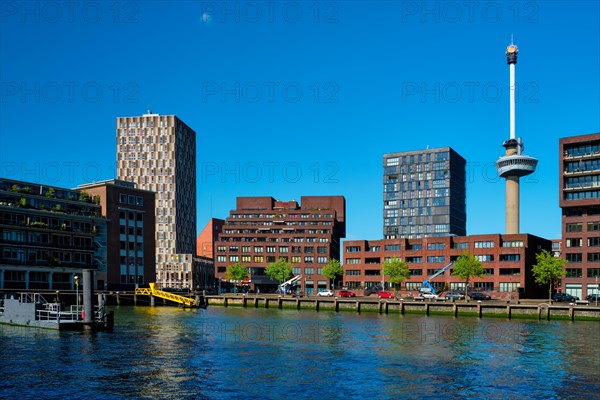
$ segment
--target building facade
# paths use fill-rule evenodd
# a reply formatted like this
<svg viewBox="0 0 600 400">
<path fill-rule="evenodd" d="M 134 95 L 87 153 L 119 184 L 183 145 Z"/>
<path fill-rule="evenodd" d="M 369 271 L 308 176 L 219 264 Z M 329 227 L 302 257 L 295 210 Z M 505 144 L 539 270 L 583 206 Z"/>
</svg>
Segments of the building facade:
<svg viewBox="0 0 600 400">
<path fill-rule="evenodd" d="M 345 237 L 345 198 L 341 196 L 302 196 L 300 205 L 295 201 L 278 201 L 271 197 L 238 197 L 235 211 L 231 211 L 223 226 L 223 230 L 215 244 L 216 248 L 215 271 L 216 278 L 225 284 L 227 267 L 239 263 L 249 268 L 248 283 L 251 289 L 267 292 L 276 290 L 278 284 L 265 275 L 265 268 L 271 263 L 283 258 L 293 265 L 293 276 L 302 275 L 299 289 L 305 293 L 310 294 L 327 289 L 330 285 L 329 279 L 322 275 L 322 270 L 332 258 L 340 261 L 340 239 Z"/>
<path fill-rule="evenodd" d="M 471 279 L 473 290 L 490 293 L 493 298 L 507 298 L 518 295 L 522 297 L 547 297 L 547 288 L 543 288 L 534 283 L 531 268 L 536 262 L 535 254 L 544 249 L 550 251 L 551 241 L 528 234 L 507 235 L 489 234 L 483 235 L 434 237 L 415 239 L 387 239 L 371 241 L 359 240 L 344 242 L 344 287 L 361 292 L 370 287 L 385 284 L 385 278 L 382 273 L 382 265 L 387 259 L 398 258 L 408 263 L 411 275 L 402 285 L 404 290 L 416 294 L 424 281 L 457 258 L 467 250 L 478 258 L 485 270 L 485 276 Z M 432 280 L 431 285 L 438 291 L 453 290 L 464 290 L 466 284 L 459 277 L 452 275 L 452 268 Z"/>
<path fill-rule="evenodd" d="M 599 293 L 600 271 L 600 133 L 562 138 L 559 141 L 559 204 L 562 210 L 562 255 L 567 260 L 566 275 L 561 284 L 561 291 L 577 296 L 582 299 L 590 294 Z"/>
<path fill-rule="evenodd" d="M 387 154 L 383 155 L 383 169 L 384 230 L 383 234 L 385 239 L 402 238 L 415 238 L 453 235 L 462 236 L 466 235 L 466 198 L 465 159 L 449 147 Z"/>
<path fill-rule="evenodd" d="M 102 216 L 107 219 L 107 290 L 134 290 L 137 286 L 145 285 L 156 280 L 155 255 L 155 196 L 154 192 L 136 189 L 134 183 L 115 180 L 111 180 L 78 186 L 78 190 L 84 191 L 94 198 L 99 198 Z"/>
<path fill-rule="evenodd" d="M 98 198 L 76 190 L 62 188 L 0 178 L 0 289 L 63 290 L 75 290 L 74 276 L 81 277 L 83 269 L 95 269 L 95 289 L 106 289 L 107 273 L 106 220 L 102 215 Z"/>
<path fill-rule="evenodd" d="M 155 232 L 156 250 L 156 279 L 159 288 L 169 288 L 190 289 L 194 287 L 193 276 L 193 257 L 196 253 L 196 135 L 194 131 L 174 115 L 163 115 L 149 113 L 141 116 L 125 117 L 117 118 L 117 171 L 118 179 L 135 183 L 137 188 L 156 192 L 155 208 L 156 226 Z"/>
<path fill-rule="evenodd" d="M 225 222 L 224 220 L 215 218 L 211 218 L 207 224 L 203 229 L 197 239 L 196 248 L 196 254 L 201 257 L 214 258 L 214 244 L 218 238 L 219 235 L 222 231 L 223 226 Z"/>
</svg>

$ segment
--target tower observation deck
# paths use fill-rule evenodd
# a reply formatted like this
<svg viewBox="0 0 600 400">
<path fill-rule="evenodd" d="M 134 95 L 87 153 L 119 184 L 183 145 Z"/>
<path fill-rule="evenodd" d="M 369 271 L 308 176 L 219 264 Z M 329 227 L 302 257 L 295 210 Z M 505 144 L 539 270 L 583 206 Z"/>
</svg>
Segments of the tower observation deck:
<svg viewBox="0 0 600 400">
<path fill-rule="evenodd" d="M 536 158 L 523 154 L 524 145 L 521 138 L 516 138 L 515 131 L 515 66 L 517 62 L 518 49 L 517 46 L 511 43 L 506 49 L 507 63 L 510 68 L 510 138 L 503 143 L 505 150 L 505 155 L 500 157 L 496 162 L 496 166 L 499 176 L 506 179 L 506 234 L 519 234 L 519 215 L 520 211 L 519 186 L 519 178 L 531 174 L 535 171 L 538 161 Z"/>
</svg>

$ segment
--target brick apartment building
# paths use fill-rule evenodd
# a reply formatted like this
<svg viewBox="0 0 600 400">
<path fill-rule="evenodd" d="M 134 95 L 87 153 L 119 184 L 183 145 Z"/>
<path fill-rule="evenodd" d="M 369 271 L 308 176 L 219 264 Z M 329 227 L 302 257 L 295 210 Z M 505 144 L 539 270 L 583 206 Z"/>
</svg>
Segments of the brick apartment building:
<svg viewBox="0 0 600 400">
<path fill-rule="evenodd" d="M 364 289 L 381 284 L 385 280 L 380 268 L 386 259 L 396 257 L 408 263 L 411 273 L 410 277 L 402 284 L 402 289 L 415 293 L 422 286 L 422 282 L 457 258 L 467 250 L 481 261 L 485 270 L 484 277 L 472 279 L 473 290 L 490 293 L 493 298 L 506 298 L 518 294 L 522 297 L 545 297 L 548 289 L 539 287 L 534 281 L 530 268 L 536 263 L 535 255 L 542 250 L 551 250 L 551 241 L 528 234 L 501 235 L 497 234 L 434 237 L 415 239 L 387 239 L 370 241 L 358 240 L 344 242 L 344 269 L 343 286 L 360 294 Z M 431 282 L 437 291 L 452 290 L 464 290 L 464 281 L 453 275 L 451 268 Z"/>
<path fill-rule="evenodd" d="M 107 256 L 107 290 L 132 290 L 139 286 L 145 285 L 156 280 L 155 233 L 155 193 L 147 190 L 136 189 L 134 183 L 116 180 L 110 180 L 77 186 L 79 190 L 87 192 L 90 196 L 98 198 L 102 216 L 107 218 L 107 246 L 109 250 Z"/>
<path fill-rule="evenodd" d="M 238 197 L 235 210 L 231 211 L 216 242 L 215 274 L 222 286 L 226 285 L 226 270 L 228 266 L 239 263 L 249 268 L 248 284 L 251 289 L 266 292 L 276 291 L 277 284 L 265 275 L 264 270 L 271 263 L 283 257 L 294 265 L 293 276 L 302 275 L 299 289 L 308 294 L 324 290 L 330 286 L 330 281 L 322 274 L 322 270 L 332 258 L 340 260 L 340 239 L 345 237 L 345 198 L 341 196 L 303 196 L 299 205 L 296 201 L 278 201 L 271 197 Z"/>
<path fill-rule="evenodd" d="M 590 294 L 599 293 L 600 271 L 600 133 L 568 137 L 559 139 L 559 204 L 562 210 L 562 256 L 567 260 L 566 275 L 562 280 L 560 290 L 583 299 Z"/>
<path fill-rule="evenodd" d="M 217 240 L 219 235 L 222 231 L 223 226 L 225 222 L 224 220 L 215 218 L 211 218 L 207 224 L 203 229 L 199 235 L 196 240 L 196 256 L 206 257 L 212 259 L 214 258 L 214 244 Z"/>
</svg>

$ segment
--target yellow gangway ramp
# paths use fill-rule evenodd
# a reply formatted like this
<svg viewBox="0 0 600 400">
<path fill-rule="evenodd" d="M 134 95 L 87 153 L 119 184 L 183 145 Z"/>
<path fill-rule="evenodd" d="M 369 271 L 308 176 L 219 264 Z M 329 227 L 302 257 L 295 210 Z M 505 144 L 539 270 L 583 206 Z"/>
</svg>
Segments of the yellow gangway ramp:
<svg viewBox="0 0 600 400">
<path fill-rule="evenodd" d="M 138 288 L 135 290 L 135 294 L 145 295 L 149 295 L 169 300 L 177 303 L 182 304 L 187 307 L 197 307 L 196 299 L 178 295 L 172 293 L 159 290 L 155 288 L 155 283 L 150 283 L 148 288 Z"/>
</svg>

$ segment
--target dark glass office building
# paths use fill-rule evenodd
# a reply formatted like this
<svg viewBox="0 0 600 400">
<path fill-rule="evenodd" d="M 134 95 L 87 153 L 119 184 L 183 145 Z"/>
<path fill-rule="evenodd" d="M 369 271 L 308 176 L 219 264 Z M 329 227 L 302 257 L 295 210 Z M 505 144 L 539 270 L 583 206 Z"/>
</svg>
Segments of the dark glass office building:
<svg viewBox="0 0 600 400">
<path fill-rule="evenodd" d="M 455 235 L 466 236 L 466 176 L 465 172 L 466 160 L 450 147 L 384 154 L 383 159 L 384 235 L 384 239 L 403 238 L 414 238 Z"/>
</svg>

